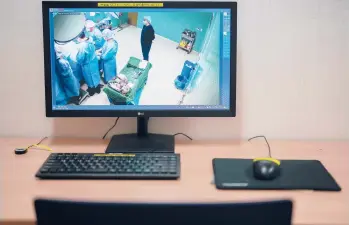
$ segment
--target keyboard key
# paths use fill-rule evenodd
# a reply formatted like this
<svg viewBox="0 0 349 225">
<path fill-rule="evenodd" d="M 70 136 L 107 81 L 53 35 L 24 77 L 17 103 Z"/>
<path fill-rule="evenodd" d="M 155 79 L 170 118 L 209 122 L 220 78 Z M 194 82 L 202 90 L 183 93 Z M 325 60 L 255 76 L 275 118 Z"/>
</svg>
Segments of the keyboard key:
<svg viewBox="0 0 349 225">
<path fill-rule="evenodd" d="M 49 171 L 51 173 L 53 173 L 57 172 L 58 168 L 50 168 Z"/>
<path fill-rule="evenodd" d="M 135 172 L 138 173 L 142 173 L 142 169 L 136 169 Z"/>
<path fill-rule="evenodd" d="M 109 171 L 105 168 L 97 168 L 99 169 L 95 169 L 94 172 L 97 173 L 105 173 Z"/>
<path fill-rule="evenodd" d="M 52 160 L 57 159 L 57 155 L 53 154 L 48 158 Z"/>
<path fill-rule="evenodd" d="M 43 168 L 39 171 L 42 173 L 48 173 L 49 172 L 49 168 Z"/>
</svg>

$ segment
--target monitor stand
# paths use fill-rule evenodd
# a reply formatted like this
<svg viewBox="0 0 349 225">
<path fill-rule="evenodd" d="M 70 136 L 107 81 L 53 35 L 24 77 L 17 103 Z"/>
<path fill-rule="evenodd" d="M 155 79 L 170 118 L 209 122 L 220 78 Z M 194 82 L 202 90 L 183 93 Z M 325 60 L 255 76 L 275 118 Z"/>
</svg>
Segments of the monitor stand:
<svg viewBox="0 0 349 225">
<path fill-rule="evenodd" d="M 137 134 L 128 134 L 114 135 L 111 140 L 106 150 L 106 153 L 143 153 L 147 152 L 156 153 L 174 153 L 174 135 L 154 134 L 148 133 L 148 123 L 149 117 L 137 117 Z"/>
</svg>

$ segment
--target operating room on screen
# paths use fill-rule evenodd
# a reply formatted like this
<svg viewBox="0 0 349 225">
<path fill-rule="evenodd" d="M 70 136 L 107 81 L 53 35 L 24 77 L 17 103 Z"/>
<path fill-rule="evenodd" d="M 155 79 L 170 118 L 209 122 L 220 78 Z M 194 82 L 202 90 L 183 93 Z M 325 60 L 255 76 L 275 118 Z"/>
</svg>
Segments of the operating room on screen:
<svg viewBox="0 0 349 225">
<path fill-rule="evenodd" d="M 51 69 L 53 104 L 58 106 L 63 105 L 219 105 L 220 101 L 220 39 L 220 30 L 221 22 L 219 12 L 175 12 L 139 11 L 119 12 L 113 11 L 85 12 L 81 9 L 81 12 L 71 13 L 54 13 L 52 19 L 53 28 L 51 34 L 51 54 L 53 65 Z"/>
</svg>

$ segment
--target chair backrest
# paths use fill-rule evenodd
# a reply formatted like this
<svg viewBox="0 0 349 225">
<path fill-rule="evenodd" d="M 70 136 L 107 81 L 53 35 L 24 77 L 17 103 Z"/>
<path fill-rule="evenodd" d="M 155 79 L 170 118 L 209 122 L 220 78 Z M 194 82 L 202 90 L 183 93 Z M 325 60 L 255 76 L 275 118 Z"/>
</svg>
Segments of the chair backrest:
<svg viewBox="0 0 349 225">
<path fill-rule="evenodd" d="M 141 225 L 145 224 L 158 225 L 204 225 L 208 224 L 217 225 L 291 225 L 292 209 L 292 202 L 288 200 L 265 202 L 243 203 L 112 203 L 90 202 L 80 202 L 53 200 L 38 199 L 34 201 L 37 219 L 37 225 Z"/>
</svg>

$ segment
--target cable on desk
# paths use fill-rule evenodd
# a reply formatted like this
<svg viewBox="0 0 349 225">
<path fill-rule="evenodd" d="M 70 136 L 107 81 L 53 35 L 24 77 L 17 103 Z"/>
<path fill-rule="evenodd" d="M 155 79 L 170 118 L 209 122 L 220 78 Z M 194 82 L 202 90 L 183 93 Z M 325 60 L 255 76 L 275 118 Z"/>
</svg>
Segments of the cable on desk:
<svg viewBox="0 0 349 225">
<path fill-rule="evenodd" d="M 35 144 L 30 146 L 26 149 L 32 148 L 36 148 L 41 150 L 52 151 L 50 152 L 54 151 L 49 147 L 45 145 L 40 145 L 42 144 L 38 145 Z"/>
<path fill-rule="evenodd" d="M 181 135 L 186 137 L 190 140 L 192 141 L 194 139 L 189 136 L 183 133 L 177 133 L 172 136 L 174 136 Z"/>
<path fill-rule="evenodd" d="M 43 141 L 47 139 L 49 137 L 45 137 L 41 139 L 37 144 L 38 145 L 40 145 Z"/>
<path fill-rule="evenodd" d="M 33 144 L 23 148 L 16 148 L 15 150 L 15 154 L 24 154 L 31 148 L 36 148 L 41 150 L 52 151 L 50 152 L 54 151 L 49 147 L 45 145 L 40 144 L 44 141 L 44 140 L 48 138 L 49 137 L 45 137 L 41 139 L 37 144 Z"/>
<path fill-rule="evenodd" d="M 117 117 L 114 124 L 105 134 L 102 139 L 105 139 L 108 134 L 117 124 L 120 117 Z"/>
<path fill-rule="evenodd" d="M 40 144 L 49 137 L 45 137 L 41 139 L 37 144 L 33 144 L 27 147 L 27 149 L 29 149 L 34 147 L 42 150 L 53 151 L 51 148 L 45 145 Z"/>
<path fill-rule="evenodd" d="M 269 157 L 272 158 L 271 153 L 270 145 L 269 144 L 267 138 L 263 135 L 258 135 L 260 136 L 256 136 L 248 139 L 248 141 L 251 141 L 253 139 L 260 138 L 264 138 L 264 139 L 267 144 L 269 153 Z"/>
</svg>

